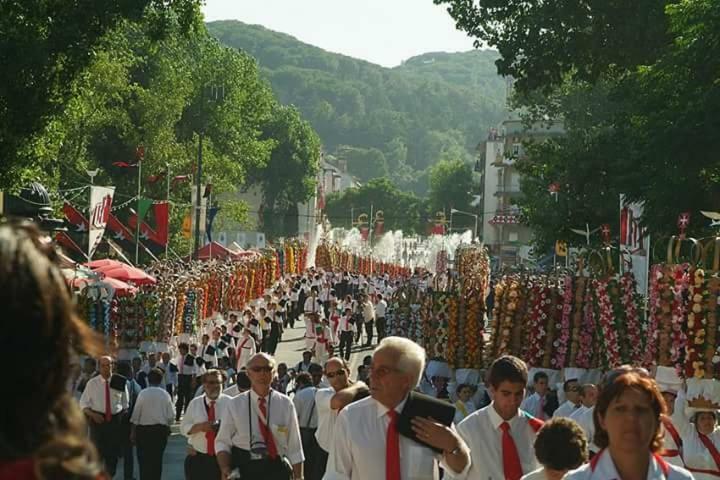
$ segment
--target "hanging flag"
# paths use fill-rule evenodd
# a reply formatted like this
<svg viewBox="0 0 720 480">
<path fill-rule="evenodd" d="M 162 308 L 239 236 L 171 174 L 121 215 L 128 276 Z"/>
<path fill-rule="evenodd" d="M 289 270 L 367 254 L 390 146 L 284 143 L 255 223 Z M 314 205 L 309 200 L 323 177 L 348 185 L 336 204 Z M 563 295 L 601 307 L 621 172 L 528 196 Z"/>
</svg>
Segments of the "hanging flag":
<svg viewBox="0 0 720 480">
<path fill-rule="evenodd" d="M 621 273 L 631 271 L 634 275 L 636 282 L 636 292 L 645 296 L 648 290 L 650 241 L 650 235 L 641 224 L 644 207 L 643 202 L 627 202 L 624 195 L 620 194 L 620 243 L 619 247 Z"/>
<path fill-rule="evenodd" d="M 179 184 L 191 180 L 191 175 L 178 175 L 174 177 L 173 178 L 171 183 L 172 188 L 174 188 Z"/>
<path fill-rule="evenodd" d="M 214 220 L 217 214 L 220 209 L 221 208 L 216 206 L 209 208 L 207 215 L 206 222 L 206 231 L 208 242 L 212 243 L 212 228 Z"/>
<path fill-rule="evenodd" d="M 559 257 L 566 257 L 568 252 L 567 248 L 567 244 L 565 241 L 557 240 L 555 246 L 555 255 Z"/>
<path fill-rule="evenodd" d="M 325 209 L 325 203 L 324 190 L 322 185 L 320 184 L 318 187 L 317 194 L 318 198 L 317 203 L 317 207 L 320 211 Z"/>
<path fill-rule="evenodd" d="M 192 235 L 192 220 L 191 213 L 187 213 L 183 220 L 182 229 L 183 237 L 187 239 L 190 239 Z"/>
<path fill-rule="evenodd" d="M 369 237 L 369 231 L 370 231 L 369 227 L 364 227 L 364 226 L 360 228 L 361 237 L 363 241 L 367 241 Z"/>
<path fill-rule="evenodd" d="M 206 184 L 203 196 L 203 198 L 209 198 L 212 193 L 212 184 Z"/>
<path fill-rule="evenodd" d="M 149 245 L 153 251 L 158 251 L 166 246 L 169 238 L 169 202 L 160 202 L 152 204 L 152 214 L 154 218 L 155 228 L 151 227 L 152 222 L 147 220 L 142 223 L 140 233 L 142 239 L 146 239 L 150 241 Z M 137 215 L 132 210 L 128 220 L 128 225 L 133 232 L 137 227 Z"/>
<path fill-rule="evenodd" d="M 161 180 L 165 177 L 166 173 L 161 173 L 156 175 L 152 175 L 147 178 L 147 183 L 150 184 L 154 184 Z"/>
<path fill-rule="evenodd" d="M 112 238 L 116 244 L 120 246 L 124 251 L 129 252 L 133 250 L 134 244 L 134 235 L 131 229 L 130 229 L 118 219 L 112 212 L 109 216 L 107 227 L 112 234 Z"/>
<path fill-rule="evenodd" d="M 112 165 L 119 168 L 137 168 L 138 166 L 138 164 L 130 164 L 126 162 L 113 162 Z"/>
<path fill-rule="evenodd" d="M 375 213 L 375 228 L 374 233 L 375 237 L 378 237 L 384 234 L 384 214 L 382 210 L 379 211 Z"/>
<path fill-rule="evenodd" d="M 101 241 L 103 237 L 111 210 L 114 191 L 115 187 L 111 187 L 91 186 L 90 197 L 90 206 L 88 224 L 89 239 L 88 244 L 88 259 L 91 260 L 94 253 Z"/>
</svg>

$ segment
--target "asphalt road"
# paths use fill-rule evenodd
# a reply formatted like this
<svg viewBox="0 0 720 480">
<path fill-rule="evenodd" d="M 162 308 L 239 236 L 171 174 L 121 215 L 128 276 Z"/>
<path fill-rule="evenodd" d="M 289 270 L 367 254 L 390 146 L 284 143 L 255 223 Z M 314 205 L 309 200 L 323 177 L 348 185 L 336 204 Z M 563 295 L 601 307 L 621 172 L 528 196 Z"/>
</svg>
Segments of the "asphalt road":
<svg viewBox="0 0 720 480">
<path fill-rule="evenodd" d="M 171 429 L 171 434 L 164 455 L 162 480 L 184 480 L 183 466 L 186 453 L 186 439 L 179 432 L 179 424 L 174 424 Z M 297 364 L 302 358 L 302 352 L 305 348 L 304 334 L 305 330 L 304 321 L 296 322 L 295 328 L 286 330 L 275 356 L 278 363 L 284 362 L 290 367 Z M 354 348 L 350 362 L 352 378 L 356 377 L 357 366 L 361 363 L 363 357 L 371 352 L 371 348 Z M 125 479 L 123 471 L 123 459 L 120 459 L 117 472 L 113 479 L 118 480 Z M 139 471 L 136 460 L 134 478 L 139 480 Z"/>
</svg>

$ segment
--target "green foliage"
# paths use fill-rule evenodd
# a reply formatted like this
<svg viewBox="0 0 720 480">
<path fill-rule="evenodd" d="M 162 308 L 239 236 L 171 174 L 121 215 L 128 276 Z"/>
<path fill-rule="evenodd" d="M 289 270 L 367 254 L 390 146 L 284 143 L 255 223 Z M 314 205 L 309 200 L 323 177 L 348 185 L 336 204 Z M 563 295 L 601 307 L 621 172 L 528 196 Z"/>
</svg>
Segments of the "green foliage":
<svg viewBox="0 0 720 480">
<path fill-rule="evenodd" d="M 435 211 L 445 210 L 448 216 L 451 209 L 453 208 L 466 211 L 470 209 L 471 191 L 473 187 L 472 172 L 471 166 L 461 160 L 443 160 L 431 167 L 429 174 L 429 181 L 430 189 L 429 200 L 431 208 Z"/>
<path fill-rule="evenodd" d="M 468 158 L 476 145 L 478 137 L 502 120 L 505 109 L 505 84 L 496 73 L 493 63 L 498 54 L 490 51 L 474 51 L 462 53 L 428 53 L 408 60 L 398 67 L 388 69 L 363 61 L 332 53 L 301 43 L 293 37 L 236 21 L 223 21 L 208 23 L 209 31 L 227 45 L 244 50 L 255 56 L 281 102 L 294 104 L 317 131 L 327 152 L 339 157 L 341 151 L 352 152 L 352 159 L 366 158 L 373 163 L 365 166 L 356 165 L 353 171 L 366 180 L 388 174 L 399 187 L 425 196 L 428 182 L 415 180 L 428 168 L 446 155 L 450 158 Z"/>
<path fill-rule="evenodd" d="M 356 177 L 363 183 L 375 178 L 388 177 L 388 164 L 385 155 L 379 149 L 373 148 L 368 149 L 343 145 L 338 147 L 335 153 L 338 159 L 346 161 L 349 173 Z"/>
<path fill-rule="evenodd" d="M 23 181 L 32 173 L 42 173 L 41 162 L 18 155 L 30 137 L 49 127 L 54 115 L 59 114 L 76 92 L 75 81 L 82 71 L 97 60 L 92 51 L 104 37 L 126 19 L 139 20 L 144 14 L 148 21 L 148 32 L 156 39 L 163 38 L 179 26 L 183 33 L 190 33 L 203 26 L 199 21 L 199 2 L 195 0 L 144 0 L 132 2 L 68 2 L 44 0 L 3 0 L 0 22 L 0 156 L 2 160 L 3 184 L 7 187 Z"/>
<path fill-rule="evenodd" d="M 377 178 L 359 187 L 349 189 L 340 194 L 336 193 L 327 196 L 325 212 L 334 226 L 339 227 L 351 228 L 351 214 L 356 218 L 363 213 L 371 215 L 371 205 L 373 212 L 383 211 L 385 222 L 384 227 L 386 231 L 400 229 L 407 233 L 416 232 L 425 233 L 426 206 L 423 201 L 413 194 L 400 191 L 388 178 Z"/>
</svg>

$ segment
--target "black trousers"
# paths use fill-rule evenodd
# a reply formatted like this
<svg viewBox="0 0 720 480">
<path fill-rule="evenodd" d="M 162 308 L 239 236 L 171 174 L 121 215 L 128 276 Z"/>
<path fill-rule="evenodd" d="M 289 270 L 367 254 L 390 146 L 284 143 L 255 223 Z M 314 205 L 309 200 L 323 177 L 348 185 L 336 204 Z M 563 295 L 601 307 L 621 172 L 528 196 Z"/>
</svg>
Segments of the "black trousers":
<svg viewBox="0 0 720 480">
<path fill-rule="evenodd" d="M 305 456 L 304 467 L 304 477 L 308 480 L 322 480 L 322 476 L 316 476 L 319 470 L 320 454 L 322 450 L 318 444 L 315 436 L 316 428 L 308 428 L 300 427 L 303 452 Z"/>
<path fill-rule="evenodd" d="M 342 331 L 340 334 L 339 355 L 347 361 L 349 361 L 351 353 L 351 348 L 353 341 L 353 331 Z"/>
<path fill-rule="evenodd" d="M 364 322 L 357 322 L 356 324 L 355 343 L 359 343 L 362 337 L 362 332 L 364 327 Z"/>
<path fill-rule="evenodd" d="M 194 455 L 189 455 L 186 457 L 185 464 L 186 480 L 194 480 L 219 479 L 221 474 L 216 457 L 198 452 Z"/>
<path fill-rule="evenodd" d="M 179 421 L 181 416 L 186 410 L 193 397 L 192 381 L 193 375 L 178 375 L 178 382 L 176 406 L 176 420 Z"/>
<path fill-rule="evenodd" d="M 120 432 L 121 430 L 121 440 L 123 447 L 123 475 L 125 480 L 130 480 L 134 478 L 134 467 L 135 457 L 134 446 L 130 440 L 130 433 L 131 427 L 128 419 L 124 419 L 121 423 Z"/>
<path fill-rule="evenodd" d="M 292 480 L 293 476 L 292 467 L 288 464 L 286 459 L 278 458 L 272 460 L 268 459 L 258 460 L 250 460 L 250 454 L 248 451 L 233 447 L 231 452 L 232 458 L 232 468 L 239 468 L 242 479 L 283 480 Z"/>
<path fill-rule="evenodd" d="M 378 342 L 385 338 L 386 334 L 386 321 L 385 317 L 378 317 L 376 320 L 376 325 L 378 340 Z"/>
<path fill-rule="evenodd" d="M 316 464 L 316 473 L 315 471 L 316 478 L 321 479 L 323 478 L 326 472 L 327 463 L 329 458 L 329 453 L 324 450 L 318 446 L 318 460 Z"/>
<path fill-rule="evenodd" d="M 365 322 L 365 327 L 367 338 L 366 346 L 372 345 L 371 344 L 373 339 L 374 329 L 374 320 L 370 320 Z"/>
<path fill-rule="evenodd" d="M 267 344 L 268 353 L 274 356 L 281 336 L 280 329 L 280 323 L 273 321 L 271 324 L 271 328 Z"/>
<path fill-rule="evenodd" d="M 122 428 L 121 421 L 122 414 L 118 414 L 113 416 L 111 420 L 100 424 L 90 421 L 90 431 L 91 437 L 105 466 L 106 470 L 111 477 L 115 475 L 117 468 L 118 458 L 123 454 Z M 101 412 L 96 412 L 102 414 Z"/>
<path fill-rule="evenodd" d="M 168 438 L 170 431 L 167 425 L 158 424 L 145 426 L 141 425 L 136 426 L 136 444 L 140 475 L 140 480 L 160 480 L 162 475 L 163 454 L 166 447 Z"/>
</svg>

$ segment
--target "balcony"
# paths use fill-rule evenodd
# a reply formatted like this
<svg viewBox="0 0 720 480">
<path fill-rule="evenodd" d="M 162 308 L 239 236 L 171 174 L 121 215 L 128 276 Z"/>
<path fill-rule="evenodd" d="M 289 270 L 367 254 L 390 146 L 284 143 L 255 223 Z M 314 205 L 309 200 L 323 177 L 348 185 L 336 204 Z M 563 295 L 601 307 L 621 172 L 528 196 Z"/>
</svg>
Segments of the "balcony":
<svg viewBox="0 0 720 480">
<path fill-rule="evenodd" d="M 512 196 L 513 195 L 519 195 L 521 192 L 519 186 L 506 186 L 498 185 L 494 193 L 494 196 L 497 197 L 508 195 Z"/>
</svg>

